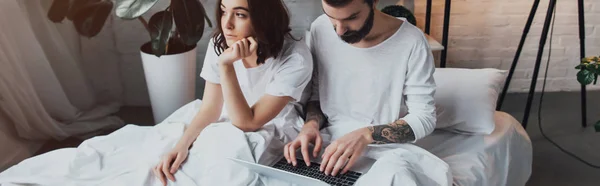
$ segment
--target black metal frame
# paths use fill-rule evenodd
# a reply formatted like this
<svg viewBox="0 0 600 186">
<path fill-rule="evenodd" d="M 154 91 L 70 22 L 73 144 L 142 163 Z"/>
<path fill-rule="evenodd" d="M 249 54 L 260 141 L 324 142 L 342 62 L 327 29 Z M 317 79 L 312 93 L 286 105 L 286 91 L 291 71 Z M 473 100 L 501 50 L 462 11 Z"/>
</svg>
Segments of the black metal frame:
<svg viewBox="0 0 600 186">
<path fill-rule="evenodd" d="M 425 32 L 426 34 L 430 34 L 430 30 L 431 14 L 432 4 L 432 0 L 427 0 L 426 7 L 426 17 Z"/>
<path fill-rule="evenodd" d="M 547 38 L 550 25 L 556 4 L 556 0 L 550 0 L 540 40 L 537 56 L 535 63 L 534 71 L 530 87 L 524 115 L 522 123 L 523 127 L 526 128 L 532 104 L 540 66 L 544 48 Z M 497 103 L 497 107 L 496 110 L 500 110 L 511 80 L 522 50 L 526 38 L 531 26 L 534 17 L 540 2 L 540 0 L 535 0 L 530 13 L 526 24 L 515 56 L 507 77 L 505 85 Z M 579 33 L 580 45 L 580 52 L 581 58 L 585 57 L 585 46 L 584 9 L 583 11 L 584 0 L 578 0 Z M 581 98 L 582 120 L 582 126 L 587 127 L 586 87 L 582 85 L 581 88 Z"/>
<path fill-rule="evenodd" d="M 440 64 L 441 69 L 446 67 L 447 50 L 448 40 L 449 24 L 451 8 L 451 0 L 445 0 L 444 17 L 442 42 L 442 46 L 445 48 L 441 51 Z M 426 34 L 430 34 L 431 14 L 432 4 L 432 0 L 427 0 L 426 7 L 426 15 L 425 32 Z"/>
</svg>

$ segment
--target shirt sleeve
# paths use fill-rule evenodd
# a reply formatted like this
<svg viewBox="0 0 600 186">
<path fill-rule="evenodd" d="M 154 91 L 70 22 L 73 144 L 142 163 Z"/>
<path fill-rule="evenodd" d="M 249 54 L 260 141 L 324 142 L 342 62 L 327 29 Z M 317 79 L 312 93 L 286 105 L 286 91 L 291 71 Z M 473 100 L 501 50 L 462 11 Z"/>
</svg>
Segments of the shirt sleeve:
<svg viewBox="0 0 600 186">
<path fill-rule="evenodd" d="M 220 76 L 217 61 L 218 57 L 215 51 L 214 46 L 213 39 L 211 39 L 208 44 L 202 69 L 200 75 L 204 80 L 212 83 L 219 84 L 220 84 Z"/>
<path fill-rule="evenodd" d="M 299 53 L 295 53 L 278 62 L 282 63 L 275 73 L 271 81 L 267 84 L 265 93 L 270 95 L 277 96 L 288 96 L 294 99 L 295 102 L 300 102 L 302 94 L 305 88 L 309 82 L 312 70 L 312 59 L 309 54 L 302 55 Z M 305 53 L 308 53 L 307 49 Z"/>
<path fill-rule="evenodd" d="M 433 76 L 435 69 L 432 53 L 428 45 L 423 39 L 418 42 L 414 47 L 410 57 L 408 63 L 403 95 L 408 109 L 408 114 L 403 119 L 412 129 L 415 135 L 415 140 L 414 142 L 432 133 L 436 125 L 436 118 L 434 97 L 436 86 Z"/>
</svg>

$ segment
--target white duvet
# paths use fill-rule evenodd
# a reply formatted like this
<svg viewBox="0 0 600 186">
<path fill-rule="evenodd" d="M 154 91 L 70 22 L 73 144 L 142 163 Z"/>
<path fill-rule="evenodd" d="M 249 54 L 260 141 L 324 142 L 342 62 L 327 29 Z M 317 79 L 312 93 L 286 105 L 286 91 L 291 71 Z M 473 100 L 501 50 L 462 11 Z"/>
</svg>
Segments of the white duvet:
<svg viewBox="0 0 600 186">
<path fill-rule="evenodd" d="M 55 150 L 23 161 L 0 174 L 0 185 L 26 185 L 30 184 L 72 186 L 87 185 L 161 185 L 160 181 L 153 176 L 151 168 L 155 166 L 162 154 L 168 152 L 177 142 L 185 128 L 199 109 L 200 101 L 195 101 L 181 108 L 163 122 L 153 127 L 144 127 L 128 125 L 106 136 L 96 137 L 85 141 L 79 147 Z M 187 159 L 175 175 L 176 182 L 169 182 L 169 185 L 295 185 L 275 178 L 261 176 L 229 160 L 230 157 L 263 164 L 270 164 L 280 159 L 282 146 L 297 135 L 296 123 L 284 126 L 267 125 L 257 132 L 245 133 L 228 123 L 215 123 L 206 128 L 193 145 Z M 379 160 L 358 180 L 357 185 L 451 185 L 452 181 L 448 165 L 443 161 L 432 154 L 414 145 L 405 144 L 378 148 L 370 146 L 364 155 Z"/>
</svg>

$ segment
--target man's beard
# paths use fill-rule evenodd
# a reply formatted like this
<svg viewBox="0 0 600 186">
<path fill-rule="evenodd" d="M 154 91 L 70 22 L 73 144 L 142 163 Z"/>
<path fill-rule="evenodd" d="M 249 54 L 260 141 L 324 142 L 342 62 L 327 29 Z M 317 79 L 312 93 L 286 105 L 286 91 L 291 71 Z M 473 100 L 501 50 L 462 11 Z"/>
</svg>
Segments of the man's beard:
<svg viewBox="0 0 600 186">
<path fill-rule="evenodd" d="M 374 11 L 372 8 L 369 15 L 362 27 L 358 30 L 350 30 L 346 31 L 343 35 L 339 36 L 344 42 L 351 44 L 359 42 L 367 36 L 371 30 L 373 26 L 374 18 Z"/>
</svg>

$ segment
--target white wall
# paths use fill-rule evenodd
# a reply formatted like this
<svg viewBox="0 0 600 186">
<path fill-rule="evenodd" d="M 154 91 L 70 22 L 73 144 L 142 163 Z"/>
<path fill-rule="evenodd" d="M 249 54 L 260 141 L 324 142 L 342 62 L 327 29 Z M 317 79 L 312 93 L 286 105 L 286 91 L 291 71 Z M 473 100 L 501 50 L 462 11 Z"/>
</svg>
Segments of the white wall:
<svg viewBox="0 0 600 186">
<path fill-rule="evenodd" d="M 508 69 L 519 41 L 523 27 L 532 4 L 534 0 L 452 0 L 452 11 L 448 57 L 448 63 L 449 67 L 474 68 L 493 68 Z M 579 56 L 577 20 L 576 16 L 577 4 L 574 0 L 558 1 L 558 12 L 553 43 L 551 66 L 547 87 L 547 91 L 579 91 L 579 86 L 574 75 L 578 72 L 572 68 L 578 63 Z M 126 105 L 150 105 L 139 55 L 139 46 L 150 39 L 148 35 L 138 21 L 124 21 L 114 17 L 112 26 L 104 29 L 111 29 L 115 34 L 115 38 L 93 38 L 115 41 L 116 49 L 120 53 L 121 67 L 121 74 L 123 81 Z M 512 82 L 510 90 L 514 92 L 523 92 L 528 90 L 530 80 L 542 23 L 547 8 L 548 0 L 542 0 L 533 28 L 527 41 L 519 65 Z M 292 27 L 297 34 L 299 30 L 307 29 L 312 20 L 322 13 L 321 5 L 319 0 L 284 0 L 291 11 Z M 586 15 L 587 51 L 588 55 L 600 55 L 600 0 L 586 0 Z M 433 0 L 432 35 L 440 41 L 442 28 L 443 4 L 444 0 Z M 200 70 L 209 37 L 212 30 L 207 28 L 204 38 L 199 42 L 198 54 L 198 72 Z M 424 24 L 425 0 L 416 0 L 415 5 L 415 11 L 418 21 L 418 26 L 422 28 Z M 202 0 L 212 21 L 214 21 L 215 0 Z M 146 19 L 154 12 L 164 9 L 168 1 L 163 0 L 146 15 Z M 200 95 L 204 83 L 202 79 L 198 78 L 197 95 Z M 396 0 L 382 0 L 378 8 L 397 2 Z M 600 89 L 600 86 L 593 86 L 589 89 Z"/>
</svg>

